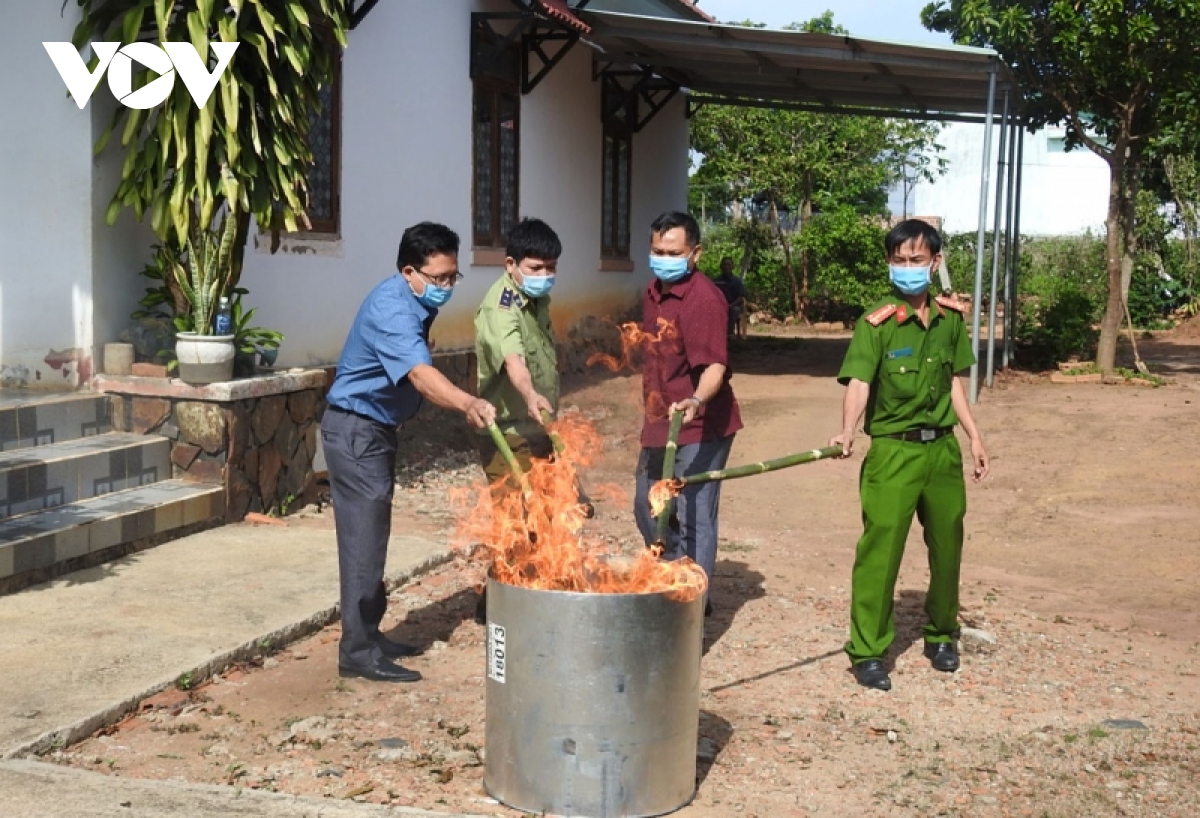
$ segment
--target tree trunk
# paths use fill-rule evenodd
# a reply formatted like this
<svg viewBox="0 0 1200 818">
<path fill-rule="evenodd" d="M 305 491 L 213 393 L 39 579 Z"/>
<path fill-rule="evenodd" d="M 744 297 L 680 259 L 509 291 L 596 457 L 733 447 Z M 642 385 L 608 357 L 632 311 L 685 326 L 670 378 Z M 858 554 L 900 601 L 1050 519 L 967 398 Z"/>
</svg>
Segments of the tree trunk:
<svg viewBox="0 0 1200 818">
<path fill-rule="evenodd" d="M 810 323 L 806 311 L 810 305 L 810 284 L 811 280 L 810 255 L 807 250 L 801 250 L 801 272 L 799 306 L 800 312 L 805 324 Z M 806 175 L 805 180 L 804 198 L 800 206 L 800 221 L 798 226 L 800 230 L 805 229 L 812 216 L 811 183 L 811 177 Z"/>
<path fill-rule="evenodd" d="M 1114 370 L 1117 341 L 1123 315 L 1121 226 L 1122 222 L 1125 166 L 1124 147 L 1123 141 L 1118 141 L 1117 147 L 1108 159 L 1110 167 L 1110 187 L 1106 227 L 1107 301 L 1102 321 L 1096 359 L 1097 366 L 1105 373 Z"/>
<path fill-rule="evenodd" d="M 772 224 L 775 229 L 777 239 L 780 243 L 783 251 L 785 267 L 790 283 L 794 311 L 799 320 L 804 321 L 804 317 L 801 306 L 800 291 L 796 273 L 793 263 L 790 245 L 782 229 L 776 200 L 771 197 L 769 209 Z"/>
</svg>

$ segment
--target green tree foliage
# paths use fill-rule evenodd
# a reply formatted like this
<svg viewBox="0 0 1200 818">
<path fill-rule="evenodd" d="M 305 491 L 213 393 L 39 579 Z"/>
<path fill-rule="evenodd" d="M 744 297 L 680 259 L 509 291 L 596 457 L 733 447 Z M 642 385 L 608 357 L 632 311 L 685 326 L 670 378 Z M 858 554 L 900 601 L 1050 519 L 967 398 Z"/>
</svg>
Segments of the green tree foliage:
<svg viewBox="0 0 1200 818">
<path fill-rule="evenodd" d="M 856 249 L 849 248 L 868 229 L 852 224 L 857 219 L 879 220 L 886 212 L 886 190 L 900 180 L 932 179 L 945 170 L 935 138 L 939 128 L 929 124 L 781 109 L 704 105 L 691 121 L 691 147 L 704 158 L 691 181 L 691 206 L 698 212 L 730 211 L 735 220 L 765 221 L 774 233 L 775 244 L 782 256 L 784 280 L 790 295 L 789 313 L 806 318 L 818 285 L 823 293 L 865 293 L 850 280 L 843 286 L 829 286 L 828 276 L 818 264 L 828 264 L 839 243 L 827 230 L 831 224 L 852 229 L 842 238 L 849 244 L 845 255 L 832 268 L 847 273 L 860 267 Z M 789 29 L 825 33 L 844 33 L 827 13 L 804 24 L 792 24 Z M 796 246 L 789 233 L 792 229 L 803 234 L 811 222 L 818 233 Z"/>
<path fill-rule="evenodd" d="M 144 111 L 118 106 L 113 121 L 94 146 L 98 154 L 116 134 L 126 155 L 120 181 L 106 214 L 110 225 L 125 206 L 141 219 L 148 213 L 154 233 L 176 251 L 183 249 L 194 226 L 207 231 L 220 208 L 228 201 L 239 218 L 232 285 L 236 285 L 251 214 L 263 228 L 294 228 L 307 220 L 308 174 L 313 158 L 306 139 L 312 115 L 319 109 L 319 89 L 330 78 L 333 62 L 346 42 L 345 3 L 333 0 L 76 0 L 83 13 L 72 39 L 78 49 L 93 41 L 189 42 L 214 67 L 209 42 L 242 43 L 206 105 L 198 109 L 181 81 L 162 105 Z M 134 89 L 142 87 L 158 75 L 135 64 Z"/>
<path fill-rule="evenodd" d="M 922 18 L 928 29 L 950 33 L 958 42 L 995 48 L 1013 69 L 1026 94 L 1026 113 L 1031 129 L 1054 123 L 1066 125 L 1068 147 L 1083 145 L 1108 162 L 1111 182 L 1106 223 L 1106 296 L 1096 361 L 1107 372 L 1115 366 L 1116 344 L 1138 253 L 1137 204 L 1144 164 L 1157 155 L 1194 155 L 1200 114 L 1197 96 L 1200 86 L 1200 0 L 937 0 L 924 8 Z"/>
</svg>

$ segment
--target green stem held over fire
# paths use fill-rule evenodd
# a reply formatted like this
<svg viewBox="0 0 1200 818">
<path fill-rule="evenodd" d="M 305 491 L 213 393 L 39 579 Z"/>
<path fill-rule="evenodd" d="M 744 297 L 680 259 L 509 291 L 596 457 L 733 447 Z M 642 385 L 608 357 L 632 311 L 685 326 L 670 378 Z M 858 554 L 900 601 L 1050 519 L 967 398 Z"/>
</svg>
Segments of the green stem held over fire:
<svg viewBox="0 0 1200 818">
<path fill-rule="evenodd" d="M 683 424 L 684 411 L 677 411 L 672 414 L 664 455 L 662 480 L 673 480 L 679 435 Z M 670 516 L 673 510 L 674 502 L 673 497 L 664 506 L 657 518 L 657 525 L 655 543 L 661 546 L 666 546 Z"/>
<path fill-rule="evenodd" d="M 560 435 L 549 428 L 554 419 L 553 415 L 548 411 L 542 409 L 541 416 L 553 448 L 556 453 L 560 455 L 565 452 L 565 444 Z"/>
<path fill-rule="evenodd" d="M 498 426 L 493 422 L 486 427 L 494 444 L 505 460 L 511 474 L 520 488 L 524 497 L 528 499 L 532 494 L 532 490 L 527 478 L 507 441 Z"/>
<path fill-rule="evenodd" d="M 709 471 L 686 476 L 674 483 L 680 488 L 685 486 L 750 476 L 817 461 L 842 456 L 842 446 L 829 446 L 766 461 L 718 470 Z"/>
</svg>

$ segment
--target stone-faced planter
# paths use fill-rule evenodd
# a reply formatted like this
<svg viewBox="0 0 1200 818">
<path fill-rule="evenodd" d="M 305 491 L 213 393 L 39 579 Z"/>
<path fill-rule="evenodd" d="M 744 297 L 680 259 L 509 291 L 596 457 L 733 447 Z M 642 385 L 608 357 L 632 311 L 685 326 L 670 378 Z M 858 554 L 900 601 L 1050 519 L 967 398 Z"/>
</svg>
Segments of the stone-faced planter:
<svg viewBox="0 0 1200 818">
<path fill-rule="evenodd" d="M 300 370 L 202 386 L 187 385 L 179 380 L 144 377 L 98 377 L 94 388 L 110 394 L 113 424 L 117 431 L 162 435 L 172 441 L 171 457 L 174 477 L 191 481 L 225 485 L 225 505 L 227 522 L 238 522 L 249 512 L 269 512 L 274 509 L 297 508 L 316 499 L 314 462 L 317 452 L 320 419 L 324 411 L 328 377 L 325 369 Z"/>
</svg>

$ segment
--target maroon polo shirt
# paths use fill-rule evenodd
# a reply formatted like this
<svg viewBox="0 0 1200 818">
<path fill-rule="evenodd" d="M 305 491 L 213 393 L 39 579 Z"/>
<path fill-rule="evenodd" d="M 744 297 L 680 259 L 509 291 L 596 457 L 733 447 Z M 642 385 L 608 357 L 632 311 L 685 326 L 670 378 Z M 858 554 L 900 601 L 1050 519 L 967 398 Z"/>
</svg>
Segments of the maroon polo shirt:
<svg viewBox="0 0 1200 818">
<path fill-rule="evenodd" d="M 738 405 L 730 384 L 732 374 L 728 368 L 727 330 L 728 306 L 722 291 L 704 274 L 694 272 L 673 285 L 669 293 L 664 295 L 657 280 L 651 282 L 644 294 L 642 328 L 644 332 L 659 335 L 659 318 L 671 323 L 675 329 L 663 331 L 660 340 L 646 342 L 643 360 L 643 391 L 645 418 L 641 438 L 642 447 L 658 448 L 666 445 L 669 426 L 668 407 L 694 395 L 704 367 L 717 363 L 727 367 L 723 383 L 714 398 L 702 408 L 695 419 L 683 426 L 678 443 L 682 445 L 722 439 L 736 433 L 742 426 Z"/>
</svg>

